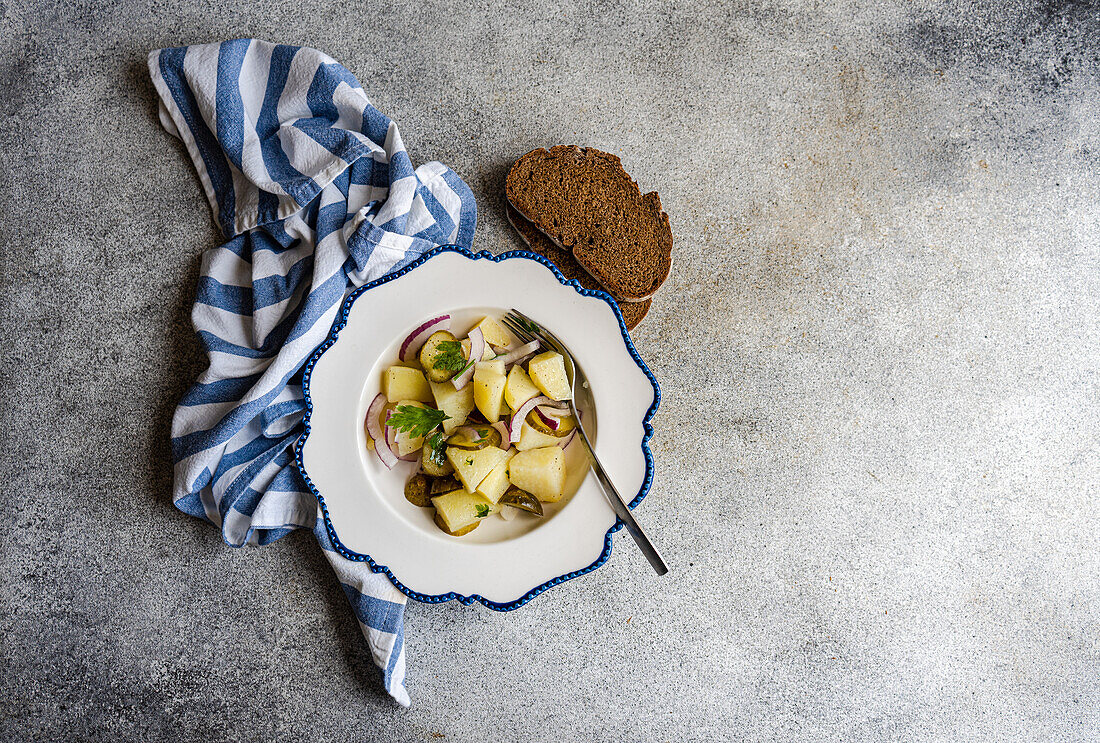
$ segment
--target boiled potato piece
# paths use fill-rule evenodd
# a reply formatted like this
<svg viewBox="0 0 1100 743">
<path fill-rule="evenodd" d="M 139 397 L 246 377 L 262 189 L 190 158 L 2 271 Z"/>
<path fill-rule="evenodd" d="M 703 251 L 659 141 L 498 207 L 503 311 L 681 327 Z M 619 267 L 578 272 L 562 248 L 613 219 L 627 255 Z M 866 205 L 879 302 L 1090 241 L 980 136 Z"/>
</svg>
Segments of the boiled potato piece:
<svg viewBox="0 0 1100 743">
<path fill-rule="evenodd" d="M 513 446 L 519 451 L 525 451 L 544 447 L 557 446 L 561 439 L 538 430 L 525 421 L 521 428 L 521 434 L 520 441 Z"/>
<path fill-rule="evenodd" d="M 382 379 L 382 391 L 386 396 L 388 402 L 393 403 L 402 400 L 414 400 L 422 402 L 433 402 L 433 396 L 427 380 L 421 371 L 406 366 L 391 366 L 384 373 Z"/>
<path fill-rule="evenodd" d="M 438 512 L 436 512 L 433 520 L 439 529 L 451 536 L 456 537 L 461 537 L 475 530 L 481 524 L 481 519 L 457 531 L 450 531 L 447 527 L 446 523 Z"/>
<path fill-rule="evenodd" d="M 518 452 L 511 460 L 508 466 L 510 482 L 519 488 L 531 493 L 544 502 L 555 502 L 561 499 L 563 493 L 565 476 L 564 457 L 562 450 L 556 446 L 551 446 Z"/>
<path fill-rule="evenodd" d="M 409 454 L 420 450 L 423 445 L 423 437 L 411 437 L 407 432 L 401 431 L 397 431 L 394 438 L 398 448 L 398 456 L 403 457 Z"/>
<path fill-rule="evenodd" d="M 456 428 L 465 424 L 467 418 L 474 408 L 474 391 L 472 385 L 467 385 L 461 390 L 457 390 L 451 382 L 429 382 L 430 386 L 437 408 L 450 417 L 443 422 L 444 433 L 449 434 Z"/>
<path fill-rule="evenodd" d="M 497 373 L 504 377 L 505 374 L 505 365 L 503 361 L 490 359 L 476 363 L 475 365 L 475 369 L 480 368 Z"/>
<path fill-rule="evenodd" d="M 407 431 L 395 430 L 395 441 L 398 447 L 399 455 L 403 457 L 410 453 L 418 450 L 422 448 L 424 444 L 424 437 L 412 437 Z M 396 403 L 395 409 L 405 406 L 423 408 L 428 407 L 422 403 L 415 400 L 402 400 Z"/>
<path fill-rule="evenodd" d="M 484 496 L 478 493 L 470 493 L 464 490 L 457 490 L 450 493 L 433 497 L 431 500 L 436 510 L 437 515 L 443 523 L 446 531 L 452 534 L 456 534 L 469 527 L 477 524 L 495 511 L 495 505 Z"/>
<path fill-rule="evenodd" d="M 476 363 L 473 378 L 474 399 L 476 406 L 488 422 L 495 422 L 500 419 L 502 406 L 507 379 L 503 372 L 503 362 L 490 362 Z"/>
<path fill-rule="evenodd" d="M 508 477 L 508 463 L 514 457 L 516 452 L 511 450 L 506 453 L 505 459 L 494 468 L 481 482 L 477 488 L 477 492 L 483 495 L 495 505 L 510 485 Z"/>
<path fill-rule="evenodd" d="M 509 408 L 514 411 L 519 409 L 524 403 L 540 394 L 539 389 L 535 386 L 530 378 L 520 365 L 516 364 L 508 374 L 505 391 L 505 400 Z"/>
<path fill-rule="evenodd" d="M 558 401 L 568 400 L 572 397 L 572 393 L 566 372 L 563 356 L 551 350 L 533 357 L 528 364 L 528 372 L 533 383 L 543 394 L 552 399 Z"/>
<path fill-rule="evenodd" d="M 509 334 L 501 324 L 494 318 L 490 316 L 485 316 L 474 328 L 480 328 L 486 343 L 498 346 L 506 346 L 510 344 L 511 338 Z"/>
<path fill-rule="evenodd" d="M 447 457 L 454 467 L 456 477 L 460 480 L 467 491 L 474 492 L 485 477 L 507 457 L 507 452 L 495 447 L 489 447 L 479 450 L 469 450 L 452 447 L 447 447 Z"/>
</svg>

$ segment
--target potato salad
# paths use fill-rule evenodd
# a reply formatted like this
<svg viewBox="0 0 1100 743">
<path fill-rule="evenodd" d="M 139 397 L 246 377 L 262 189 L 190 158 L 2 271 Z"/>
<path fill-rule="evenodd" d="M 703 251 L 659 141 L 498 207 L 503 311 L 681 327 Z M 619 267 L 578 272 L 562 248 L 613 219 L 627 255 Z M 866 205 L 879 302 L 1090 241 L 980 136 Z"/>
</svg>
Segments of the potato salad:
<svg viewBox="0 0 1100 743">
<path fill-rule="evenodd" d="M 369 407 L 365 423 L 368 445 L 388 469 L 402 461 L 419 463 L 405 486 L 405 498 L 415 506 L 434 509 L 434 520 L 440 529 L 455 538 L 472 532 L 487 518 L 543 517 L 543 505 L 562 499 L 566 476 L 564 451 L 576 435 L 576 422 L 570 412 L 571 389 L 562 356 L 552 351 L 540 352 L 538 340 L 521 346 L 495 317 L 485 316 L 462 339 L 453 334 L 449 314 L 427 319 L 402 341 L 398 361 L 382 373 L 381 390 Z"/>
</svg>

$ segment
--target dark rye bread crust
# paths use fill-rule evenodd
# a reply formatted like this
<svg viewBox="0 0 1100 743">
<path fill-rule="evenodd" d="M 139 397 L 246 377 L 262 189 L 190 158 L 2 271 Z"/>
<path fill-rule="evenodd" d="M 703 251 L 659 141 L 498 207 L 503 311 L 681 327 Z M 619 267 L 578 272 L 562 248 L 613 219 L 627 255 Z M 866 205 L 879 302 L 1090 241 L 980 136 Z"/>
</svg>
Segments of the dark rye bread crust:
<svg viewBox="0 0 1100 743">
<path fill-rule="evenodd" d="M 578 263 L 591 274 L 616 298 L 630 302 L 648 299 L 667 278 L 670 270 L 673 239 L 667 215 L 662 211 L 659 197 L 655 192 L 643 196 L 639 187 L 624 170 L 618 157 L 595 149 L 572 146 L 555 146 L 549 150 L 539 149 L 527 153 L 514 163 L 506 179 L 506 196 L 512 206 L 561 247 L 572 252 Z"/>
<path fill-rule="evenodd" d="M 520 214 L 511 206 L 506 204 L 506 213 L 509 221 L 529 248 L 552 261 L 567 279 L 575 280 L 587 289 L 599 291 L 603 288 L 575 259 L 570 252 L 559 247 Z M 622 302 L 618 304 L 628 330 L 633 330 L 647 314 L 651 304 L 650 299 L 637 302 Z"/>
</svg>

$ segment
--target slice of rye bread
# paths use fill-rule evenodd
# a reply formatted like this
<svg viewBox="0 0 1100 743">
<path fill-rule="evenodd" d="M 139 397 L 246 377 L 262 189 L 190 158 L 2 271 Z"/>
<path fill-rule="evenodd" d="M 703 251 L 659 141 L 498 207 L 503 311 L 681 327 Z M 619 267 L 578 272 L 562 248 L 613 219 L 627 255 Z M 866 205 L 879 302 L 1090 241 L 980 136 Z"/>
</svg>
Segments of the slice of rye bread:
<svg viewBox="0 0 1100 743">
<path fill-rule="evenodd" d="M 575 280 L 587 289 L 598 290 L 603 288 L 576 260 L 570 252 L 556 245 L 510 205 L 506 205 L 507 218 L 530 249 L 552 261 L 567 279 Z M 618 304 L 628 330 L 633 330 L 647 314 L 651 304 L 650 299 L 637 302 L 622 302 Z"/>
<path fill-rule="evenodd" d="M 668 218 L 661 208 L 660 198 L 655 192 L 643 195 L 639 187 L 624 170 L 618 157 L 595 149 L 556 145 L 549 150 L 539 149 L 527 153 L 514 163 L 506 179 L 506 196 L 512 206 L 561 247 L 572 252 L 578 263 L 596 278 L 613 296 L 627 302 L 648 299 L 667 278 L 670 270 L 673 240 Z"/>
</svg>

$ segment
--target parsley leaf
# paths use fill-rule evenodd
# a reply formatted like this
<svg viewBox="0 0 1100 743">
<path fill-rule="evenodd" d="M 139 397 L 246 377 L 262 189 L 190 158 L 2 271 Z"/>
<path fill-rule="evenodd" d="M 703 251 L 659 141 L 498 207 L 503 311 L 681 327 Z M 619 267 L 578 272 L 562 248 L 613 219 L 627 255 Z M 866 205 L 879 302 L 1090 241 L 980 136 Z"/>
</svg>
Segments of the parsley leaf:
<svg viewBox="0 0 1100 743">
<path fill-rule="evenodd" d="M 438 345 L 439 353 L 437 354 L 433 363 L 433 368 L 457 373 L 463 371 L 468 364 L 467 360 L 463 354 L 460 341 L 441 341 Z"/>
<path fill-rule="evenodd" d="M 427 442 L 430 448 L 438 451 L 444 449 L 445 441 L 441 432 L 437 432 L 428 438 Z"/>
<path fill-rule="evenodd" d="M 388 424 L 397 430 L 406 432 L 413 438 L 424 437 L 445 420 L 450 418 L 442 411 L 432 408 L 424 408 L 407 405 L 400 405 L 389 415 Z"/>
<path fill-rule="evenodd" d="M 425 449 L 423 457 L 425 461 L 429 461 L 441 468 L 446 466 L 447 461 L 445 453 L 445 441 L 441 432 L 437 431 L 426 439 Z"/>
<path fill-rule="evenodd" d="M 478 518 L 484 518 L 488 516 L 490 511 L 490 506 L 483 504 L 478 504 L 474 507 L 476 508 L 476 513 Z"/>
</svg>

